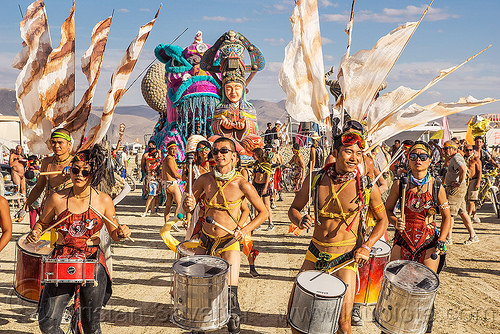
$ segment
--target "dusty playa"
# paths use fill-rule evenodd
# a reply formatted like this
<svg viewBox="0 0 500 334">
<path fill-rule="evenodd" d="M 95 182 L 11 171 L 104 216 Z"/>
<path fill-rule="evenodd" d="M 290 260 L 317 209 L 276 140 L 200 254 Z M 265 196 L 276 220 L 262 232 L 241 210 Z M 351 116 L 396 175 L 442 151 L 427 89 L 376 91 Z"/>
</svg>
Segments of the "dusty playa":
<svg viewBox="0 0 500 334">
<path fill-rule="evenodd" d="M 140 218 L 144 203 L 138 190 L 128 196 L 117 208 L 120 223 L 131 226 L 135 243 L 129 241 L 113 244 L 113 294 L 102 314 L 102 328 L 104 333 L 188 333 L 176 327 L 169 321 L 172 307 L 170 295 L 171 279 L 171 266 L 174 261 L 174 255 L 160 239 L 159 230 L 163 223 L 163 217 Z M 485 205 L 479 215 L 483 222 L 474 226 L 482 242 L 467 246 L 455 244 L 450 247 L 447 266 L 440 276 L 441 284 L 436 301 L 436 317 L 434 334 L 481 333 L 488 334 L 500 332 L 500 251 L 498 247 L 498 236 L 500 232 L 500 221 L 493 216 L 491 206 Z M 242 334 L 271 333 L 291 333 L 286 327 L 285 310 L 294 279 L 302 262 L 311 232 L 297 237 L 287 233 L 288 228 L 287 209 L 293 195 L 286 194 L 284 202 L 277 202 L 278 206 L 273 212 L 277 226 L 273 232 L 259 231 L 255 233 L 255 243 L 260 252 L 257 261 L 257 268 L 262 277 L 252 278 L 248 273 L 249 268 L 246 259 L 242 259 L 242 269 L 239 292 L 242 311 Z M 14 225 L 14 237 L 0 255 L 0 332 L 12 334 L 39 333 L 37 323 L 30 320 L 30 315 L 35 311 L 35 305 L 18 299 L 12 287 L 14 268 L 15 240 L 28 231 L 29 225 L 27 219 Z M 355 327 L 353 333 L 365 334 L 381 332 L 370 321 L 373 308 L 362 307 L 365 327 Z M 467 232 L 462 224 L 458 222 L 454 239 L 458 242 L 465 240 Z M 172 233 L 181 240 L 182 231 Z M 227 333 L 227 330 L 221 329 L 213 333 Z"/>
</svg>

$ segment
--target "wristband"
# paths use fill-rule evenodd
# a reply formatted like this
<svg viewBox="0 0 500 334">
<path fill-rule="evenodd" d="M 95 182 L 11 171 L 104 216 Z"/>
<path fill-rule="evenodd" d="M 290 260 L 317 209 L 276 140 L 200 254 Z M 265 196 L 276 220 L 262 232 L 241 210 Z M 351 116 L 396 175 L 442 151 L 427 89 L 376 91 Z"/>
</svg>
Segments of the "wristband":
<svg viewBox="0 0 500 334">
<path fill-rule="evenodd" d="M 371 252 L 371 248 L 364 244 L 363 245 L 362 243 L 361 248 L 363 248 L 369 251 L 370 252 Z"/>
</svg>

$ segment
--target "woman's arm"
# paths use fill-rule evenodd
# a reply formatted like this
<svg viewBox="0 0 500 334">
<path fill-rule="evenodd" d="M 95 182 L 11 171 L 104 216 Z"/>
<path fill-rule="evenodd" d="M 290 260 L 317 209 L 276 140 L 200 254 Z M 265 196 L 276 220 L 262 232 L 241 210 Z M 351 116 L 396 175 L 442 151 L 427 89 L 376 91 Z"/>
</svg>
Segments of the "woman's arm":
<svg viewBox="0 0 500 334">
<path fill-rule="evenodd" d="M 5 198 L 0 196 L 0 228 L 2 232 L 0 239 L 0 252 L 7 245 L 10 240 L 12 236 L 12 223 L 10 215 L 10 210 L 8 202 Z"/>
</svg>

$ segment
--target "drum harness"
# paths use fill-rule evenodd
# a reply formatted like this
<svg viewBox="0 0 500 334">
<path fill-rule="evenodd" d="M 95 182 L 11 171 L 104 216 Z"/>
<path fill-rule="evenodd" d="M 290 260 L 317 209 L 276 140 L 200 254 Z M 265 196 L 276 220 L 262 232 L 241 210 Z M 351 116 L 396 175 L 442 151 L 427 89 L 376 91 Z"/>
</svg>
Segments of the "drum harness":
<svg viewBox="0 0 500 334">
<path fill-rule="evenodd" d="M 356 182 L 358 186 L 359 199 L 361 200 L 361 206 L 349 225 L 345 220 L 343 221 L 347 224 L 346 231 L 351 231 L 352 226 L 358 215 L 360 218 L 360 222 L 358 230 L 364 238 L 358 238 L 359 233 L 357 234 L 353 233 L 357 238 L 356 248 L 335 258 L 329 262 L 331 255 L 323 252 L 320 252 L 317 257 L 318 258 L 320 273 L 311 279 L 312 280 L 329 271 L 333 268 L 349 260 L 353 259 L 355 250 L 359 248 L 359 244 L 367 238 L 366 231 L 367 231 L 366 220 L 366 216 L 371 192 L 372 184 L 368 175 L 361 175 L 361 172 L 357 166 L 355 173 Z M 328 164 L 315 175 L 312 182 L 315 222 L 320 225 L 318 218 L 319 206 L 318 201 L 319 185 L 328 168 L 334 168 L 334 164 Z M 359 272 L 356 271 L 358 285 L 357 290 L 359 291 L 360 286 L 359 279 Z M 336 269 L 338 270 L 350 263 L 350 262 Z"/>
</svg>

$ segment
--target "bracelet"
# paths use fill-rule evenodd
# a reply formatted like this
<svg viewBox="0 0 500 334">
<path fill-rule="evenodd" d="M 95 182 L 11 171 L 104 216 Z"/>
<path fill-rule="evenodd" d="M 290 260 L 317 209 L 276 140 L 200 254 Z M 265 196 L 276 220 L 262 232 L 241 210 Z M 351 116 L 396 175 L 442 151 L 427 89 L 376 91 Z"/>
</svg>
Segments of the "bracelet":
<svg viewBox="0 0 500 334">
<path fill-rule="evenodd" d="M 371 248 L 364 244 L 363 245 L 362 243 L 361 248 L 363 248 L 369 251 L 370 252 L 371 252 Z"/>
</svg>

